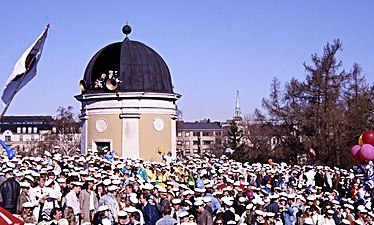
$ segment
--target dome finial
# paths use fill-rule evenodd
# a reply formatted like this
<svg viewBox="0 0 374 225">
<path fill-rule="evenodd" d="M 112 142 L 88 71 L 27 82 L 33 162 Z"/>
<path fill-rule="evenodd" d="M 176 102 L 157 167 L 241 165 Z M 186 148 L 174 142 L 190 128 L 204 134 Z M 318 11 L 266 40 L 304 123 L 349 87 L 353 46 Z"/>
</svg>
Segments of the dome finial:
<svg viewBox="0 0 374 225">
<path fill-rule="evenodd" d="M 131 28 L 128 24 L 126 20 L 126 25 L 122 28 L 122 32 L 126 35 L 126 39 L 128 35 L 129 34 L 131 33 Z"/>
</svg>

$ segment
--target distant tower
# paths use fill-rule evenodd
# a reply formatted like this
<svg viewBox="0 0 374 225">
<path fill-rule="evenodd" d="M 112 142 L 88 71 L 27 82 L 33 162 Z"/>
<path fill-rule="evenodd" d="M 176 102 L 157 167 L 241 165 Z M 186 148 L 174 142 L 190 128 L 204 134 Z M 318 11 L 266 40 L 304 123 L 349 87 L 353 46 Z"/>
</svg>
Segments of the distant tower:
<svg viewBox="0 0 374 225">
<path fill-rule="evenodd" d="M 239 92 L 237 89 L 236 102 L 235 111 L 234 120 L 237 121 L 241 121 L 242 119 L 240 105 L 240 101 Z"/>
</svg>

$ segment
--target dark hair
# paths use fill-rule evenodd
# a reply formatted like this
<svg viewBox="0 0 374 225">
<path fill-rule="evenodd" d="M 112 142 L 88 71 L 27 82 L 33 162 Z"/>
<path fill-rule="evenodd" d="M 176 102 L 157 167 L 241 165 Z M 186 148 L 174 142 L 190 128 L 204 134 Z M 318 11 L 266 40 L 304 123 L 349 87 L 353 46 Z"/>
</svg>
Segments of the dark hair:
<svg viewBox="0 0 374 225">
<path fill-rule="evenodd" d="M 142 197 L 148 201 L 150 199 L 151 195 L 147 193 L 141 193 L 141 196 L 144 196 Z"/>
<path fill-rule="evenodd" d="M 218 223 L 216 222 L 220 220 L 221 220 L 223 224 L 224 221 L 222 215 L 222 213 L 218 213 L 213 223 L 214 224 Z"/>
<path fill-rule="evenodd" d="M 133 184 L 130 183 L 125 186 L 132 190 L 134 190 L 134 188 Z"/>
<path fill-rule="evenodd" d="M 168 205 L 165 206 L 163 211 L 164 215 L 170 215 L 172 211 L 171 207 Z"/>
<path fill-rule="evenodd" d="M 140 214 L 137 212 L 133 212 L 132 214 L 131 212 L 131 218 L 132 216 L 135 220 L 140 221 Z"/>
<path fill-rule="evenodd" d="M 47 176 L 56 176 L 53 171 L 51 171 L 47 173 Z"/>
<path fill-rule="evenodd" d="M 53 219 L 53 216 L 55 216 L 59 210 L 60 211 L 62 212 L 62 210 L 63 209 L 59 208 L 56 207 L 52 209 L 50 215 Z"/>
</svg>

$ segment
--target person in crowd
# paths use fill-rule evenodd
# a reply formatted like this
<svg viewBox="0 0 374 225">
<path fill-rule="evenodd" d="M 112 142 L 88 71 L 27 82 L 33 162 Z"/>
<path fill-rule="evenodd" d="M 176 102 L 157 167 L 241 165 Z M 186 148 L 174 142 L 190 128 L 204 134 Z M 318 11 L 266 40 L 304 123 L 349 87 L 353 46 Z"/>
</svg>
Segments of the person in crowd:
<svg viewBox="0 0 374 225">
<path fill-rule="evenodd" d="M 14 214 L 18 213 L 17 212 L 17 201 L 20 194 L 20 185 L 18 181 L 16 181 L 13 172 L 13 168 L 16 166 L 12 163 L 11 165 L 9 162 L 8 166 L 10 166 L 3 171 L 5 175 L 6 179 L 0 186 L 0 207 L 2 207 L 8 211 Z"/>
<path fill-rule="evenodd" d="M 172 210 L 172 208 L 168 205 L 164 207 L 163 215 L 156 223 L 156 225 L 174 225 L 178 224 L 178 221 L 171 216 Z"/>
<path fill-rule="evenodd" d="M 50 214 L 52 221 L 51 219 L 50 225 L 60 225 L 62 223 L 68 223 L 68 220 L 64 218 L 63 217 L 63 213 L 61 208 L 56 207 L 52 209 Z"/>
<path fill-rule="evenodd" d="M 106 193 L 106 191 L 103 183 L 98 183 L 100 184 L 97 184 L 95 192 L 96 196 L 97 199 L 100 200 L 102 196 L 103 197 Z"/>
<path fill-rule="evenodd" d="M 216 216 L 214 221 L 213 224 L 214 225 L 223 225 L 223 220 L 221 216 Z"/>
<path fill-rule="evenodd" d="M 139 203 L 141 204 L 143 217 L 144 217 L 144 221 L 145 225 L 155 225 L 159 218 L 159 213 L 154 205 L 153 205 L 148 202 L 150 199 L 150 195 L 142 193 L 139 197 Z"/>
<path fill-rule="evenodd" d="M 183 212 L 182 207 L 181 208 L 182 201 L 178 198 L 176 198 L 172 200 L 172 206 L 173 206 L 171 214 L 172 214 L 171 216 L 175 219 L 176 219 L 178 223 L 180 223 L 180 219 L 179 214 Z"/>
<path fill-rule="evenodd" d="M 91 177 L 87 177 L 89 178 L 86 178 L 86 189 L 81 190 L 79 194 L 80 208 L 83 215 L 83 218 L 82 223 L 84 223 L 91 222 L 98 206 L 98 200 L 95 193 L 93 189 L 95 179 Z"/>
<path fill-rule="evenodd" d="M 142 223 L 140 221 L 140 214 L 137 212 L 132 212 L 130 218 L 131 224 L 136 225 L 141 225 Z"/>
<path fill-rule="evenodd" d="M 333 217 L 334 213 L 334 211 L 330 209 L 331 210 L 328 210 L 326 214 L 324 219 L 325 219 L 323 223 L 325 225 L 336 225 L 335 221 Z"/>
<path fill-rule="evenodd" d="M 81 209 L 79 200 L 78 195 L 80 193 L 82 184 L 81 182 L 72 182 L 73 189 L 66 195 L 66 207 L 71 207 L 73 210 L 73 215 L 74 213 L 76 223 L 80 223 L 79 222 L 82 218 Z"/>
<path fill-rule="evenodd" d="M 212 195 L 214 191 L 215 190 L 211 187 L 207 187 L 209 188 L 206 188 L 206 192 L 205 197 L 210 197 L 211 201 L 210 206 L 212 210 L 213 215 L 216 215 L 217 211 L 221 208 L 221 205 L 217 198 Z"/>
<path fill-rule="evenodd" d="M 213 219 L 211 214 L 206 210 L 204 206 L 204 202 L 201 200 L 199 200 L 195 202 L 194 205 L 196 208 L 197 213 L 198 215 L 196 219 L 197 223 L 197 225 L 213 225 Z"/>
<path fill-rule="evenodd" d="M 112 223 L 109 218 L 110 212 L 110 210 L 108 206 L 106 205 L 102 205 L 100 206 L 99 206 L 97 211 L 94 216 L 92 223 L 92 225 L 111 225 Z"/>
<path fill-rule="evenodd" d="M 31 202 L 30 198 L 29 193 L 31 187 L 29 183 L 27 182 L 23 182 L 20 184 L 21 190 L 21 192 L 18 198 L 17 203 L 17 214 L 21 214 L 22 210 L 23 204 L 27 202 Z"/>
<path fill-rule="evenodd" d="M 24 202 L 22 206 L 22 211 L 20 217 L 25 223 L 34 224 L 38 223 L 37 222 L 37 218 L 33 215 L 33 211 L 34 205 L 30 202 Z"/>
<path fill-rule="evenodd" d="M 324 217 L 320 214 L 320 208 L 319 210 L 318 206 L 314 205 L 312 207 L 311 205 L 312 215 L 313 224 L 316 225 L 323 225 L 324 221 Z"/>
<path fill-rule="evenodd" d="M 128 212 L 126 212 L 122 210 L 118 212 L 118 223 L 114 223 L 114 225 L 131 225 L 130 219 L 127 213 Z"/>
<path fill-rule="evenodd" d="M 163 153 L 162 157 L 165 162 L 166 166 L 170 166 L 170 162 L 171 163 L 173 159 L 171 151 L 169 151 L 166 155 L 164 154 Z"/>
<path fill-rule="evenodd" d="M 261 210 L 255 210 L 254 219 L 252 222 L 252 225 L 260 225 L 264 223 L 265 222 L 264 217 L 264 212 Z"/>
<path fill-rule="evenodd" d="M 108 193 L 105 195 L 100 199 L 98 204 L 101 206 L 102 205 L 106 205 L 108 208 L 109 206 L 109 220 L 113 223 L 118 221 L 118 217 L 117 217 L 119 209 L 119 205 L 116 198 L 118 188 L 114 185 L 112 185 L 108 187 Z"/>
<path fill-rule="evenodd" d="M 64 218 L 67 220 L 69 225 L 75 225 L 77 224 L 76 220 L 76 216 L 74 215 L 74 211 L 72 207 L 66 207 L 66 209 L 64 211 Z"/>
</svg>

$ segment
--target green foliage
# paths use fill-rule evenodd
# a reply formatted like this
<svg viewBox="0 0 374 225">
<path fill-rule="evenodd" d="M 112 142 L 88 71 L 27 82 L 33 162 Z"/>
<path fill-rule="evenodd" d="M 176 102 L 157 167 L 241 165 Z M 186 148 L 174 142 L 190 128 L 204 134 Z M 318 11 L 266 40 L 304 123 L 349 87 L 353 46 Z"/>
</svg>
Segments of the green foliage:
<svg viewBox="0 0 374 225">
<path fill-rule="evenodd" d="M 243 141 L 243 136 L 244 138 L 243 131 L 237 125 L 237 124 L 234 120 L 230 122 L 230 125 L 228 133 L 228 147 L 235 151 L 234 152 L 230 157 L 238 161 L 244 162 L 248 160 L 248 154 L 245 147 L 245 143 Z"/>
</svg>

